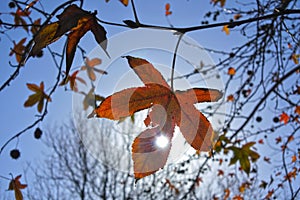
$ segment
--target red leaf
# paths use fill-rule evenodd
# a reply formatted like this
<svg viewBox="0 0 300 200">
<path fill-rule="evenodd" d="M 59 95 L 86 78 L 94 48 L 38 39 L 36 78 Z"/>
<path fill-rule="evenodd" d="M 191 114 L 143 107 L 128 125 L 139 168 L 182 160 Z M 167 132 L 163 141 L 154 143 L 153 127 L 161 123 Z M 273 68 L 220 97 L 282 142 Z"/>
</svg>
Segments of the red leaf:
<svg viewBox="0 0 300 200">
<path fill-rule="evenodd" d="M 21 184 L 20 180 L 19 180 L 21 177 L 21 175 L 18 176 L 10 181 L 9 185 L 8 190 L 14 190 L 15 194 L 15 199 L 18 200 L 23 200 L 23 196 L 21 190 L 22 189 L 26 188 L 28 186 L 25 184 Z"/>
<path fill-rule="evenodd" d="M 283 124 L 287 124 L 289 120 L 289 115 L 287 115 L 284 111 L 280 116 L 280 121 L 283 122 L 285 123 Z"/>
<path fill-rule="evenodd" d="M 132 156 L 134 163 L 134 170 L 135 178 L 139 179 L 154 173 L 165 165 L 170 149 L 175 125 L 179 126 L 181 132 L 189 144 L 197 150 L 208 151 L 212 146 L 213 130 L 209 122 L 204 115 L 195 108 L 193 104 L 203 102 L 216 101 L 222 97 L 222 92 L 212 89 L 196 88 L 185 91 L 171 91 L 170 87 L 160 73 L 147 61 L 143 59 L 126 56 L 131 67 L 144 83 L 146 87 L 130 88 L 117 92 L 105 99 L 88 117 L 94 116 L 116 120 L 119 120 L 125 117 L 133 115 L 134 113 L 144 109 L 151 108 L 151 110 L 144 122 L 149 128 L 142 132 L 134 141 L 132 148 Z M 166 148 L 160 148 L 154 143 L 161 134 L 169 139 Z"/>
<path fill-rule="evenodd" d="M 171 146 L 171 140 L 173 135 L 169 133 L 165 133 L 160 130 L 160 127 L 155 127 L 155 128 L 144 130 L 140 135 L 136 137 L 132 145 L 132 158 L 134 162 L 134 171 L 135 179 L 138 180 L 144 177 L 154 173 L 161 168 L 163 168 L 166 163 Z M 156 145 L 156 141 L 159 135 L 163 135 L 163 136 L 168 138 L 169 142 L 165 148 L 161 148 Z"/>
<path fill-rule="evenodd" d="M 170 11 L 170 4 L 168 3 L 166 3 L 165 8 L 165 15 L 167 16 L 172 14 L 172 11 Z"/>
</svg>

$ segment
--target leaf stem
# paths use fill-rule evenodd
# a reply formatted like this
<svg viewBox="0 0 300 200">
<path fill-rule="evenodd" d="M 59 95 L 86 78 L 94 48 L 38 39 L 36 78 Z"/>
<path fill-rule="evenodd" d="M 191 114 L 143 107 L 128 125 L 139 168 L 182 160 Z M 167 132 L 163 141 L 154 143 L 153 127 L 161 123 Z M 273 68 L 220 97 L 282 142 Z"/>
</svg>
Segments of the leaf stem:
<svg viewBox="0 0 300 200">
<path fill-rule="evenodd" d="M 171 85 L 170 83 L 171 87 L 171 90 L 174 91 L 174 83 L 173 85 L 174 80 L 174 76 L 175 68 L 177 53 L 180 42 L 184 34 L 185 33 L 180 33 L 176 46 L 174 52 L 172 63 L 171 79 Z"/>
<path fill-rule="evenodd" d="M 135 6 L 134 1 L 135 0 L 131 0 L 132 7 L 133 11 L 136 24 L 139 25 L 140 23 L 138 19 L 138 17 Z"/>
</svg>

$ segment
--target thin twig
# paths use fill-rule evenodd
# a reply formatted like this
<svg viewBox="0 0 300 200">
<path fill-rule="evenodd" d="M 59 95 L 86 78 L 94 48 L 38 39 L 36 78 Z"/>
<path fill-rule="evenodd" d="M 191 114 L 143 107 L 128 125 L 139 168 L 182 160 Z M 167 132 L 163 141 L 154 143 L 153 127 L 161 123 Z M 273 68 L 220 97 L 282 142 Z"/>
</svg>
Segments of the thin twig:
<svg viewBox="0 0 300 200">
<path fill-rule="evenodd" d="M 288 78 L 297 71 L 300 70 L 300 65 L 298 65 L 283 76 L 279 79 L 277 81 L 268 91 L 261 99 L 257 104 L 243 124 L 240 126 L 230 138 L 231 141 L 239 132 L 243 130 L 243 129 L 248 123 L 252 118 L 261 105 L 261 104 L 265 102 L 265 101 L 271 93 L 275 91 L 275 90 L 284 80 Z"/>
<path fill-rule="evenodd" d="M 177 53 L 180 42 L 184 34 L 180 33 L 176 46 L 174 51 L 172 63 L 171 79 L 171 90 L 174 91 L 174 83 L 173 85 L 174 80 L 174 76 L 175 68 Z"/>
</svg>

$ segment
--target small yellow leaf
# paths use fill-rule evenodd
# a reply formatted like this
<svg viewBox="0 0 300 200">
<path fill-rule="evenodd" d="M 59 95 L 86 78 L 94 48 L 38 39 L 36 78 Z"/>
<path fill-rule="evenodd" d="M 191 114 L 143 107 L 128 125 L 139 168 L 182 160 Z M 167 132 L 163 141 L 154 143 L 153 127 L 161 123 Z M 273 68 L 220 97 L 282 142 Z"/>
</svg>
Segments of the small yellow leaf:
<svg viewBox="0 0 300 200">
<path fill-rule="evenodd" d="M 292 161 L 293 163 L 297 161 L 297 156 L 295 155 L 292 156 Z"/>
<path fill-rule="evenodd" d="M 229 30 L 228 25 L 224 25 L 222 31 L 223 31 L 227 34 L 225 35 L 229 35 L 230 33 L 230 28 Z"/>
</svg>

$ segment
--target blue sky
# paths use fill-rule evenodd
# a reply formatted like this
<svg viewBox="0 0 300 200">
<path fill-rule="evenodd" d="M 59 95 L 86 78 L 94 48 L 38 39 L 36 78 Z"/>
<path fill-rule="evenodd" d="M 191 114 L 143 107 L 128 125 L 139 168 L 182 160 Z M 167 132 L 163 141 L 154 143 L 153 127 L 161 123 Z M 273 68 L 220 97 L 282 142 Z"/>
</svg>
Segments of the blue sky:
<svg viewBox="0 0 300 200">
<path fill-rule="evenodd" d="M 26 87 L 26 83 L 33 83 L 38 84 L 44 80 L 47 93 L 55 81 L 57 70 L 48 52 L 41 58 L 30 58 L 15 81 L 10 86 L 0 93 L 2 118 L 0 129 L 0 146 L 16 133 L 33 122 L 37 113 L 36 107 L 28 108 L 23 107 L 24 102 L 31 93 Z M 170 3 L 173 14 L 168 17 L 173 26 L 178 27 L 184 27 L 200 25 L 204 15 L 207 11 L 213 8 L 209 0 L 201 1 L 184 1 L 180 0 L 168 1 L 152 0 L 154 1 L 137 1 L 136 6 L 139 18 L 142 23 L 165 26 L 169 26 L 168 21 L 165 16 L 165 3 Z M 17 140 L 12 141 L 5 149 L 0 156 L 0 175 L 8 177 L 9 172 L 15 175 L 23 174 L 23 170 L 27 163 L 34 164 L 37 159 L 43 159 L 43 151 L 47 151 L 44 144 L 40 141 L 33 138 L 34 128 L 24 134 Z M 227 51 L 245 41 L 239 34 L 239 32 L 232 31 L 228 37 L 222 30 L 221 26 L 213 29 L 196 31 L 188 34 L 187 35 L 205 47 Z M 55 91 L 55 93 L 52 97 L 52 101 L 49 105 L 49 113 L 43 122 L 39 124 L 39 128 L 43 129 L 50 125 L 61 123 L 68 120 L 72 113 L 72 92 L 65 92 L 63 86 Z M 82 7 L 87 10 L 97 10 L 99 18 L 105 21 L 120 23 L 124 20 L 129 19 L 134 20 L 131 6 L 125 7 L 118 1 L 112 1 L 106 4 L 104 0 L 97 1 L 86 1 Z M 111 81 L 117 81 L 120 76 L 129 69 L 127 62 L 123 59 L 116 59 L 108 69 L 108 75 L 99 81 L 101 95 L 109 95 L 114 88 L 106 89 L 105 84 L 111 86 Z M 9 49 L 13 46 L 11 41 L 5 35 L 1 35 L 1 50 L 0 59 L 2 64 L 0 68 L 0 81 L 5 80 L 14 69 L 7 64 L 10 62 L 15 63 L 14 57 L 8 57 Z M 171 57 L 160 57 L 163 53 L 151 51 L 133 52 L 137 55 L 145 55 L 147 58 L 155 63 L 161 63 L 168 65 Z M 88 33 L 80 42 L 80 45 L 86 49 L 86 53 L 92 51 L 97 45 L 93 38 L 92 34 Z M 129 29 L 107 25 L 103 25 L 107 32 L 107 37 L 110 38 Z M 10 30 L 9 37 L 17 42 L 28 35 L 24 30 Z M 43 4 L 46 11 L 51 12 L 61 1 L 56 0 L 52 1 L 39 0 Z M 12 160 L 9 155 L 10 150 L 16 147 L 21 150 L 21 157 L 17 160 Z M 61 52 L 65 36 L 57 42 L 49 46 L 56 51 Z M 0 12 L 13 12 L 7 6 L 9 1 L 5 0 L 0 4 Z M 78 50 L 73 63 L 74 68 L 82 65 L 82 59 Z M 0 195 L 8 186 L 8 181 L 0 178 Z M 219 55 L 210 51 L 210 55 L 215 62 L 218 62 Z M 221 14 L 218 21 L 228 21 L 228 16 Z M 9 14 L 0 15 L 0 19 L 6 19 L 11 18 Z M 185 72 L 185 67 L 180 66 L 176 69 L 180 72 Z M 190 65 L 186 72 L 190 73 L 193 69 Z M 227 77 L 223 70 L 220 74 L 223 77 Z M 231 6 L 232 2 L 228 0 L 227 5 Z M 194 85 L 199 86 L 196 82 Z M 100 64 L 99 68 L 103 68 Z"/>
</svg>

